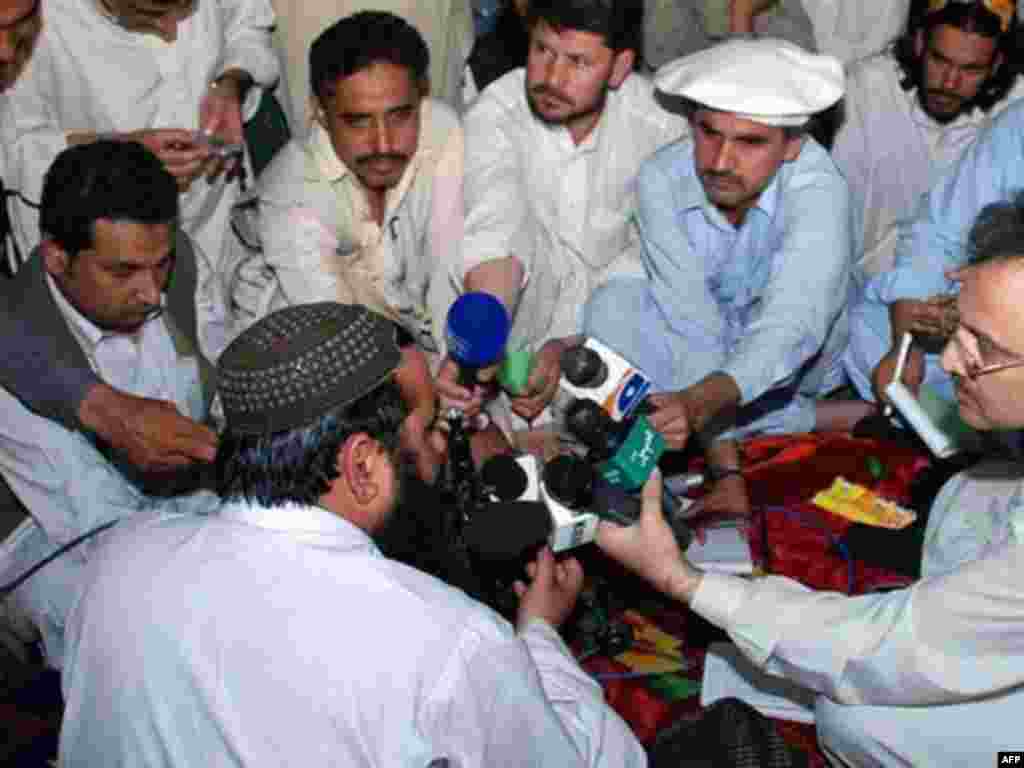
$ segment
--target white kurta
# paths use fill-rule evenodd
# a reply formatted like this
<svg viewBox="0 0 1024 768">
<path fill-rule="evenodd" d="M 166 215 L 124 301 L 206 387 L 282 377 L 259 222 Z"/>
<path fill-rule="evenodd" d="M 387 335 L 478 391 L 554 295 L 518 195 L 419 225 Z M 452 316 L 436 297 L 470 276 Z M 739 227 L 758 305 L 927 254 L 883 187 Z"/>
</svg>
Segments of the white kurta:
<svg viewBox="0 0 1024 768">
<path fill-rule="evenodd" d="M 516 255 L 528 271 L 528 280 L 514 319 L 511 344 L 535 349 L 548 339 L 578 333 L 580 311 L 593 290 L 613 274 L 641 274 L 639 234 L 636 228 L 636 178 L 641 162 L 660 147 L 685 134 L 688 127 L 683 117 L 664 111 L 655 100 L 650 80 L 632 73 L 618 89 L 610 91 L 597 126 L 580 146 L 575 146 L 565 126 L 549 126 L 533 116 L 524 93 L 525 70 L 517 68 L 490 85 L 466 115 L 465 227 L 461 267 L 451 276 L 460 286 L 465 272 L 487 260 Z"/>
<path fill-rule="evenodd" d="M 463 133 L 457 117 L 446 104 L 426 98 L 421 105 L 419 146 L 398 184 L 387 191 L 382 227 L 372 217 L 367 196 L 358 179 L 337 157 L 327 132 L 318 124 L 308 139 L 290 142 L 263 173 L 259 186 L 259 229 L 262 253 L 246 252 L 228 279 L 237 333 L 267 313 L 285 306 L 320 301 L 362 303 L 402 324 L 428 352 L 441 350 L 444 320 L 455 294 L 446 278 L 448 264 L 458 259 L 463 229 Z"/>
<path fill-rule="evenodd" d="M 955 164 L 964 150 L 1006 105 L 1024 94 L 1024 84 L 1018 82 L 1005 99 L 986 113 L 976 109 L 947 124 L 937 123 L 921 109 L 916 89 L 905 91 L 900 86 L 900 69 L 894 58 L 886 52 L 861 61 L 848 70 L 844 123 L 835 140 L 833 157 L 847 179 L 850 188 L 854 221 L 855 255 L 861 277 L 869 277 L 894 267 L 896 243 L 900 229 L 912 219 L 922 196 L 944 172 Z"/>
<path fill-rule="evenodd" d="M 179 24 L 177 41 L 169 44 L 152 35 L 127 32 L 99 11 L 93 0 L 47 0 L 44 27 L 32 59 L 10 93 L 15 133 L 14 145 L 8 148 L 11 176 L 28 196 L 38 201 L 43 175 L 56 155 L 67 146 L 67 135 L 76 132 L 112 133 L 161 128 L 198 129 L 200 101 L 212 80 L 223 71 L 237 67 L 250 73 L 258 85 L 272 85 L 278 77 L 278 63 L 270 44 L 270 30 L 275 18 L 267 0 L 205 0 L 197 3 L 194 13 Z M 196 244 L 199 285 L 197 295 L 200 345 L 209 359 L 215 359 L 223 345 L 225 298 L 218 271 L 227 233 L 229 208 L 237 198 L 239 186 L 220 179 L 210 184 L 200 177 L 181 198 L 182 226 Z M 259 88 L 252 90 L 246 109 L 255 109 Z"/>
<path fill-rule="evenodd" d="M 382 556 L 365 532 L 326 509 L 293 505 L 265 508 L 234 500 L 204 519 L 170 519 L 116 530 L 88 575 L 69 624 L 68 660 L 62 680 L 67 705 L 61 735 L 61 765 L 201 766 L 384 766 L 402 768 L 502 766 L 636 768 L 647 765 L 643 750 L 624 722 L 605 703 L 600 685 L 577 665 L 551 625 L 536 618 L 518 632 L 483 605 L 430 576 Z"/>
</svg>

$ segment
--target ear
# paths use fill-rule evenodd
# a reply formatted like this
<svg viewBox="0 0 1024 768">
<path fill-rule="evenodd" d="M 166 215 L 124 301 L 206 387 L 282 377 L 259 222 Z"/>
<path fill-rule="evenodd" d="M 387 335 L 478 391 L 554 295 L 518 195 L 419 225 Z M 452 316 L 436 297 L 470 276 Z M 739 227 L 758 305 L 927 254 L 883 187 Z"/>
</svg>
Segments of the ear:
<svg viewBox="0 0 1024 768">
<path fill-rule="evenodd" d="M 635 52 L 631 49 L 625 49 L 615 54 L 613 61 L 613 65 L 611 74 L 609 78 L 609 85 L 613 90 L 619 88 L 633 70 L 635 62 Z"/>
<path fill-rule="evenodd" d="M 53 239 L 47 238 L 42 241 L 41 246 L 43 261 L 46 270 L 53 278 L 60 278 L 66 276 L 71 263 L 70 257 L 65 250 L 61 247 Z"/>
<path fill-rule="evenodd" d="M 324 107 L 318 98 L 314 94 L 310 98 L 310 108 L 311 118 L 313 122 L 318 124 L 325 129 L 327 128 L 325 111 Z"/>
<path fill-rule="evenodd" d="M 801 134 L 785 140 L 784 154 L 783 158 L 785 162 L 792 162 L 798 157 L 805 139 L 805 135 Z"/>
<path fill-rule="evenodd" d="M 378 463 L 382 456 L 377 441 L 365 433 L 358 433 L 349 437 L 339 450 L 338 469 L 351 494 L 359 504 L 365 506 L 374 500 L 380 491 L 377 479 Z"/>
</svg>

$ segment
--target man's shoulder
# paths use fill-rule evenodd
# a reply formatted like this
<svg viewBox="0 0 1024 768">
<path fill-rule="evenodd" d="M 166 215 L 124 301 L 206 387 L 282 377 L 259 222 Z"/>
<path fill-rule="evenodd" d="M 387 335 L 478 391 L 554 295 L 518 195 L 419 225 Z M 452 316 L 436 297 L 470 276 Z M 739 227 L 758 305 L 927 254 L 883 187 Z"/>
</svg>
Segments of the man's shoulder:
<svg viewBox="0 0 1024 768">
<path fill-rule="evenodd" d="M 667 183 L 674 185 L 682 184 L 686 185 L 691 180 L 697 181 L 693 161 L 693 141 L 688 137 L 684 137 L 660 147 L 642 162 L 638 174 L 638 185 L 642 187 Z"/>
<path fill-rule="evenodd" d="M 688 124 L 684 116 L 665 109 L 656 98 L 654 85 L 649 76 L 633 71 L 618 88 L 610 93 L 606 104 L 603 118 L 617 123 L 621 130 L 628 131 L 634 142 L 639 141 L 653 142 L 653 147 L 660 147 L 667 141 L 672 141 L 687 133 Z"/>
<path fill-rule="evenodd" d="M 899 64 L 891 51 L 884 51 L 855 61 L 849 65 L 847 71 L 847 87 L 868 87 L 882 85 L 899 85 L 902 75 Z"/>
<path fill-rule="evenodd" d="M 261 174 L 258 185 L 261 196 L 265 196 L 275 198 L 285 194 L 290 194 L 302 189 L 307 184 L 308 168 L 307 139 L 292 138 L 276 154 Z"/>
</svg>

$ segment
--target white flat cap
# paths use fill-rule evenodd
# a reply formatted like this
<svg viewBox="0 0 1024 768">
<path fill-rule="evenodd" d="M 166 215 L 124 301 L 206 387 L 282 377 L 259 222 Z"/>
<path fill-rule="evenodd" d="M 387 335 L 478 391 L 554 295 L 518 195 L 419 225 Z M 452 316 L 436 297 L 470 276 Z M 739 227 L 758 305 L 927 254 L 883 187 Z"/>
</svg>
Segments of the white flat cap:
<svg viewBox="0 0 1024 768">
<path fill-rule="evenodd" d="M 844 73 L 842 63 L 835 57 L 810 53 L 797 45 L 775 38 L 730 40 L 669 63 L 658 69 L 654 79 L 656 90 L 668 98 L 659 100 L 668 110 L 673 108 L 673 97 L 686 99 L 751 120 L 774 126 L 796 126 L 804 124 L 810 116 L 836 103 L 844 94 Z"/>
</svg>

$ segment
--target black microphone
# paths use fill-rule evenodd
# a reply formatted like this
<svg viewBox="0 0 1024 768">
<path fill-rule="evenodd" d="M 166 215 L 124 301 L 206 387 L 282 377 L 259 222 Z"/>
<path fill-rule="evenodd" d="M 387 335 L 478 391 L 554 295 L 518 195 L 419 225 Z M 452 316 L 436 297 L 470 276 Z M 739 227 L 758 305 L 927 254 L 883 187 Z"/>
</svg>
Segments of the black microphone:
<svg viewBox="0 0 1024 768">
<path fill-rule="evenodd" d="M 560 357 L 560 367 L 565 378 L 574 386 L 584 388 L 598 388 L 608 379 L 608 367 L 596 351 L 583 345 L 579 345 L 565 350 Z"/>
<path fill-rule="evenodd" d="M 643 412 L 636 412 L 620 421 L 615 421 L 602 406 L 592 400 L 581 398 L 572 402 L 566 410 L 565 421 L 567 430 L 587 447 L 589 458 L 596 463 L 601 474 L 610 484 L 620 486 L 627 490 L 635 490 L 644 484 L 665 450 L 664 438 L 652 428 Z"/>
<path fill-rule="evenodd" d="M 524 565 L 535 557 L 537 551 L 547 543 L 552 527 L 551 517 L 545 504 L 540 501 L 509 501 L 482 505 L 466 524 L 464 531 L 465 542 L 470 552 L 481 563 L 492 568 L 508 567 L 516 571 L 516 579 Z"/>
</svg>

